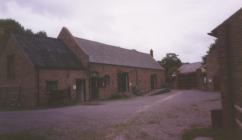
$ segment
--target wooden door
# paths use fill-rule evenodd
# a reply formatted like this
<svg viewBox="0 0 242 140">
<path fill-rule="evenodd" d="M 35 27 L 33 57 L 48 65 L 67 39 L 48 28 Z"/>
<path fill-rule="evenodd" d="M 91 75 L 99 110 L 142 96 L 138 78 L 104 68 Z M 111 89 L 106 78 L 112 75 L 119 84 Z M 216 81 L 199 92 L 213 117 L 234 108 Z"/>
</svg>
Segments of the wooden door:
<svg viewBox="0 0 242 140">
<path fill-rule="evenodd" d="M 156 75 L 151 75 L 150 78 L 151 90 L 158 88 L 157 87 L 157 79 Z"/>
<path fill-rule="evenodd" d="M 81 79 L 77 79 L 79 80 L 76 80 L 76 99 L 79 101 L 86 101 L 86 91 L 85 84 L 85 80 Z"/>
<path fill-rule="evenodd" d="M 99 82 L 98 77 L 91 77 L 90 84 L 91 97 L 94 101 L 95 100 L 99 98 Z"/>
</svg>

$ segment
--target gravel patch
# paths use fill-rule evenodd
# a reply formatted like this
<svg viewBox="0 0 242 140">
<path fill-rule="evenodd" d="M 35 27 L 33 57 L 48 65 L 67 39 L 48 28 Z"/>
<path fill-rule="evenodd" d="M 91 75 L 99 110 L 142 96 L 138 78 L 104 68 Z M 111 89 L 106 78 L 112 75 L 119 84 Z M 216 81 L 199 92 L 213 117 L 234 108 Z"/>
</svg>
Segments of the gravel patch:
<svg viewBox="0 0 242 140">
<path fill-rule="evenodd" d="M 98 104 L 93 104 L 79 105 L 61 108 L 27 111 L 0 112 L 0 133 L 6 133 L 23 132 L 23 131 L 36 133 L 41 135 L 45 135 L 54 140 L 64 140 L 68 139 L 75 140 L 96 140 L 109 139 L 126 140 L 140 139 L 149 140 L 151 139 L 178 140 L 185 129 L 196 127 L 206 127 L 210 126 L 210 110 L 220 108 L 219 100 L 220 100 L 219 94 L 211 92 L 206 92 L 195 90 L 186 90 L 182 91 L 176 90 L 168 93 L 159 95 L 138 97 L 124 100 L 98 102 Z"/>
</svg>

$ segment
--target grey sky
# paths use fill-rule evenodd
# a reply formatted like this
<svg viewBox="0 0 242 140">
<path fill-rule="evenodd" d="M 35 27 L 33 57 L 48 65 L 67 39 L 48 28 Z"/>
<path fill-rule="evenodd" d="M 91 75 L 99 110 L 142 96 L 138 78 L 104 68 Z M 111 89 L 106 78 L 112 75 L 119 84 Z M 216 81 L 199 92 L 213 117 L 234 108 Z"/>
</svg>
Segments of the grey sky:
<svg viewBox="0 0 242 140">
<path fill-rule="evenodd" d="M 184 62 L 188 62 L 201 61 L 201 57 L 205 54 L 209 45 L 215 40 L 206 34 L 236 11 L 242 6 L 242 0 L 0 0 L 0 18 L 13 18 L 19 21 L 22 25 L 35 31 L 43 30 L 47 32 L 49 36 L 56 37 L 62 26 L 65 26 L 76 36 L 126 48 L 131 49 L 135 49 L 142 52 L 149 52 L 151 47 L 154 51 L 155 57 L 158 61 L 169 52 L 176 52 Z"/>
</svg>

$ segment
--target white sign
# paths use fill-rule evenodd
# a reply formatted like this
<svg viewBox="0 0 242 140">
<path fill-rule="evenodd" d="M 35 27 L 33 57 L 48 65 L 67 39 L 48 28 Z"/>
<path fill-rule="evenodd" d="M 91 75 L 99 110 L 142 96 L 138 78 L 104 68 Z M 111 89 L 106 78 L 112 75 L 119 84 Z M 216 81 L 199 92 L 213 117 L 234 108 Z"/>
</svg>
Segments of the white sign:
<svg viewBox="0 0 242 140">
<path fill-rule="evenodd" d="M 76 90 L 76 85 L 73 85 L 73 89 Z"/>
</svg>

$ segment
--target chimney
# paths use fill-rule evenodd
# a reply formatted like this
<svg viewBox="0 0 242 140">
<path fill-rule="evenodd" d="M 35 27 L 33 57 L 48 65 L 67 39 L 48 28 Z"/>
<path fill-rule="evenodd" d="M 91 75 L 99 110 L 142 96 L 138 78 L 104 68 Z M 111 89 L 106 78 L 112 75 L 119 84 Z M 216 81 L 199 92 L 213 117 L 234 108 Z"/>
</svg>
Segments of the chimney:
<svg viewBox="0 0 242 140">
<path fill-rule="evenodd" d="M 153 51 L 154 50 L 150 49 L 150 54 L 153 58 Z"/>
</svg>

